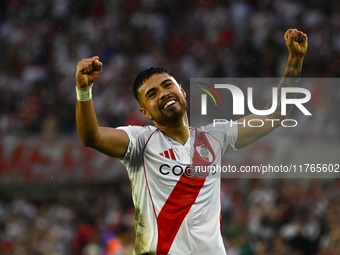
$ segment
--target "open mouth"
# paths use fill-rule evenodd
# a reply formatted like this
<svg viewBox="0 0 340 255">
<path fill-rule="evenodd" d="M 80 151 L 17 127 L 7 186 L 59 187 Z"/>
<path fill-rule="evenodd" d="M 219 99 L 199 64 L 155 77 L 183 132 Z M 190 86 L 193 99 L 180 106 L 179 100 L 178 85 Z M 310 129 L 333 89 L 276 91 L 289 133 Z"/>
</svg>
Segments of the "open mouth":
<svg viewBox="0 0 340 255">
<path fill-rule="evenodd" d="M 163 109 L 166 109 L 174 104 L 175 104 L 176 101 L 175 100 L 171 100 L 169 101 L 164 105 Z"/>
</svg>

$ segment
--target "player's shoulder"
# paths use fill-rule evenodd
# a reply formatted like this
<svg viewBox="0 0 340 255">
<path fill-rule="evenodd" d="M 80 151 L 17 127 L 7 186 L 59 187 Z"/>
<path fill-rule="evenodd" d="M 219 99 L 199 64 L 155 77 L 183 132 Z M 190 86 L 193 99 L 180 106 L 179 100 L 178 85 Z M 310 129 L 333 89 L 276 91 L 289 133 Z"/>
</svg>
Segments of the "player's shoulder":
<svg viewBox="0 0 340 255">
<path fill-rule="evenodd" d="M 121 126 L 116 128 L 119 129 L 128 129 L 132 130 L 149 131 L 153 131 L 157 129 L 155 126 L 149 125 L 142 126 L 140 125 L 128 125 L 126 126 Z"/>
<path fill-rule="evenodd" d="M 149 136 L 153 133 L 158 130 L 155 126 L 149 125 L 144 126 L 136 125 L 127 125 L 129 126 L 125 126 L 117 127 L 117 129 L 120 129 L 126 132 L 129 135 L 130 139 L 132 135 L 134 137 L 143 136 L 147 137 Z"/>
<path fill-rule="evenodd" d="M 193 132 L 208 132 L 206 133 L 217 131 L 221 131 L 225 132 L 226 130 L 226 125 L 222 125 L 213 123 L 210 123 L 204 126 L 194 127 L 190 127 L 190 131 Z"/>
</svg>

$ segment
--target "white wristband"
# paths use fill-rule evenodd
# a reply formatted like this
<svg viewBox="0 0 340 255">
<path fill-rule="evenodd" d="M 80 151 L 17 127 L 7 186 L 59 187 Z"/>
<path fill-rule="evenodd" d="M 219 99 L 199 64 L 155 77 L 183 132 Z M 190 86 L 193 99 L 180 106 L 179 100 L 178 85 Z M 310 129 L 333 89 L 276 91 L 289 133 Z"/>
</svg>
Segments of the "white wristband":
<svg viewBox="0 0 340 255">
<path fill-rule="evenodd" d="M 92 97 L 92 90 L 93 82 L 92 84 L 85 88 L 79 89 L 76 87 L 77 99 L 77 100 L 82 102 L 87 101 L 89 101 Z"/>
</svg>

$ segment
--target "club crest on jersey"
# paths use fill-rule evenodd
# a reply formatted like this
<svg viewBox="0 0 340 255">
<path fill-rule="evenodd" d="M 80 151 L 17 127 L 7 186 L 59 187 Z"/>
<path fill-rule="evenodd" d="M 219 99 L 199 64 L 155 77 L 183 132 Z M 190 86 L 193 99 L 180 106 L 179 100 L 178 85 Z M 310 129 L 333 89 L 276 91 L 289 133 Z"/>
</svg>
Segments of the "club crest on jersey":
<svg viewBox="0 0 340 255">
<path fill-rule="evenodd" d="M 213 156 L 211 152 L 209 151 L 208 147 L 204 144 L 200 145 L 195 147 L 197 148 L 195 148 L 197 152 L 203 160 L 209 163 L 212 163 L 213 161 Z"/>
</svg>

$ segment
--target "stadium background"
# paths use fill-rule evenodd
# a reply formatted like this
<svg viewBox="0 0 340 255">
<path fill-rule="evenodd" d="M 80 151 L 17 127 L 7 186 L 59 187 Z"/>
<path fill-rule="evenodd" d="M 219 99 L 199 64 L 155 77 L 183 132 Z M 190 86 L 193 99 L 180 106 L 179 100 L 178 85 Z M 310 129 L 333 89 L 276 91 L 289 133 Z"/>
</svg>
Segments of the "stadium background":
<svg viewBox="0 0 340 255">
<path fill-rule="evenodd" d="M 340 73 L 340 2 L 316 0 L 235 1 L 155 0 L 93 1 L 53 0 L 1 0 L 0 6 L 0 255 L 30 255 L 131 254 L 134 239 L 133 208 L 126 172 L 119 162 L 82 146 L 77 136 L 75 122 L 75 67 L 80 59 L 98 54 L 104 65 L 104 71 L 94 87 L 94 101 L 100 125 L 113 126 L 144 123 L 131 89 L 135 75 L 141 70 L 152 65 L 160 65 L 168 68 L 184 88 L 188 88 L 190 77 L 281 77 L 287 55 L 283 35 L 287 28 L 295 27 L 309 35 L 309 46 L 302 72 L 302 77 L 338 77 Z M 340 179 L 223 179 L 222 194 L 222 228 L 228 255 L 311 254 L 340 254 Z M 297 162 L 311 157 L 331 163 L 339 163 L 340 89 L 335 87 L 325 89 L 321 84 L 312 88 L 312 119 L 290 134 L 289 138 L 294 146 L 285 147 L 278 151 L 272 136 L 258 142 L 238 156 L 238 164 L 251 164 L 263 158 L 255 153 L 264 148 L 271 155 L 283 155 L 286 162 Z M 285 136 L 287 131 L 278 129 L 275 134 Z M 323 153 L 311 153 L 315 147 L 322 149 Z"/>
</svg>

